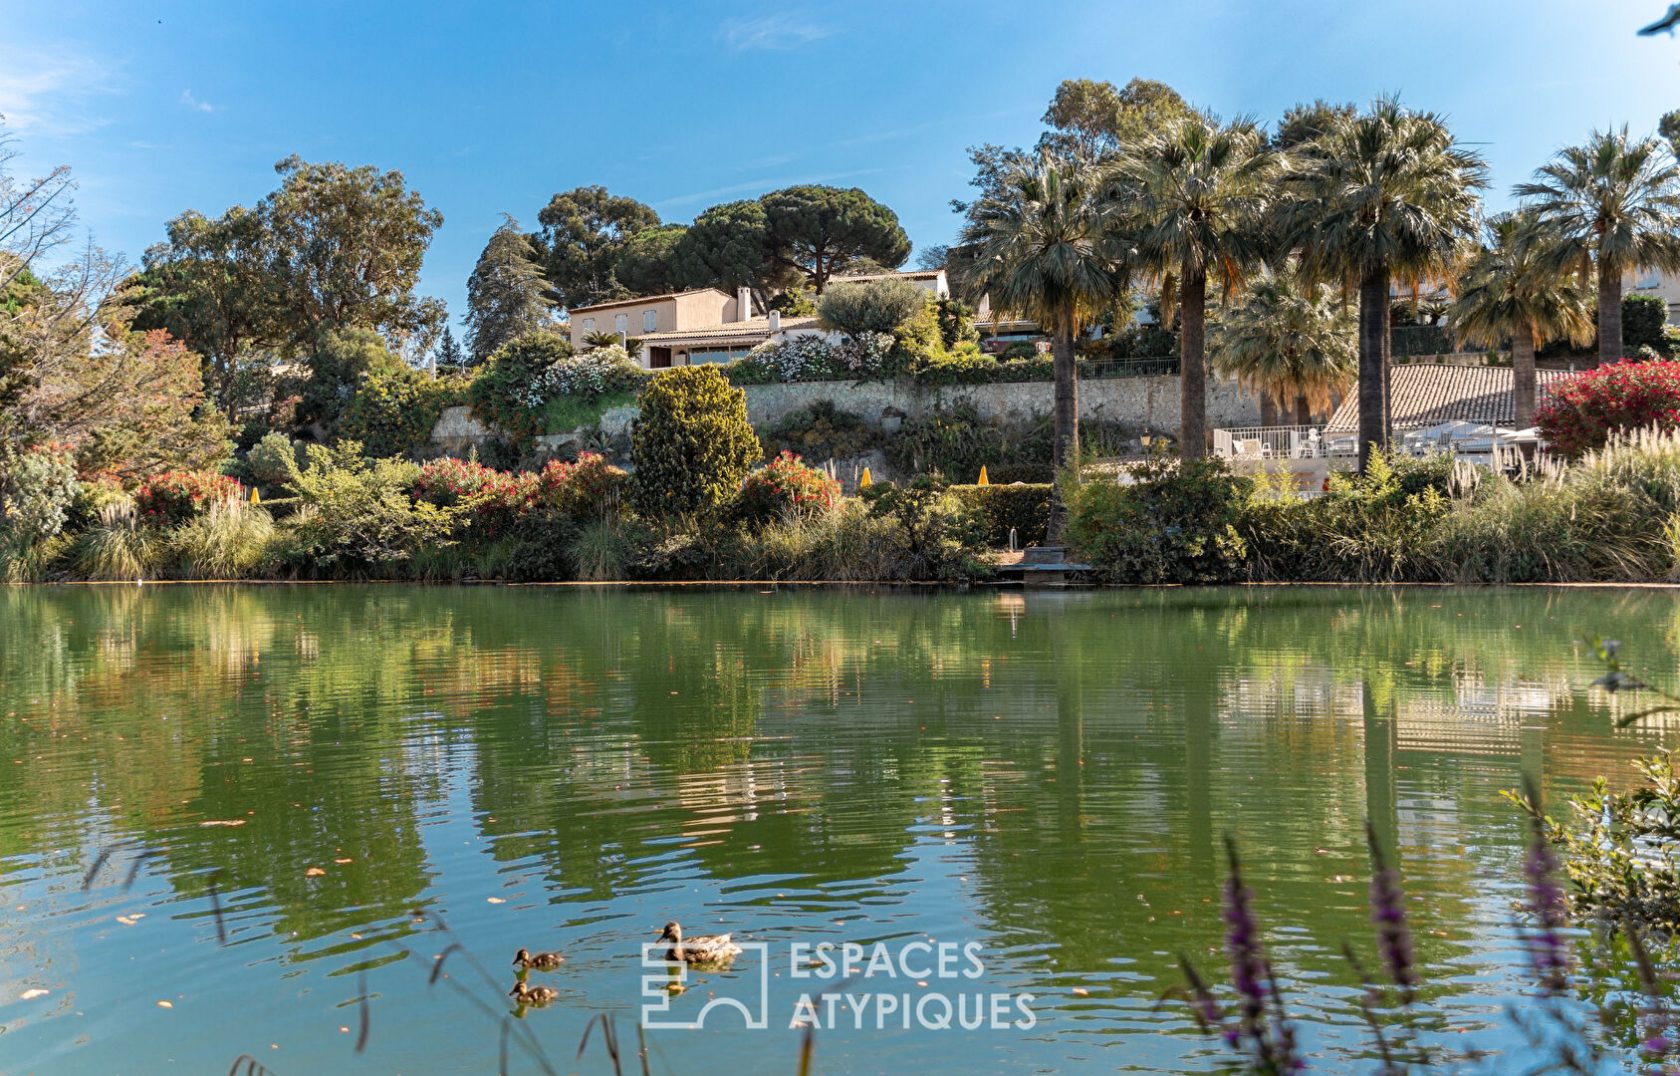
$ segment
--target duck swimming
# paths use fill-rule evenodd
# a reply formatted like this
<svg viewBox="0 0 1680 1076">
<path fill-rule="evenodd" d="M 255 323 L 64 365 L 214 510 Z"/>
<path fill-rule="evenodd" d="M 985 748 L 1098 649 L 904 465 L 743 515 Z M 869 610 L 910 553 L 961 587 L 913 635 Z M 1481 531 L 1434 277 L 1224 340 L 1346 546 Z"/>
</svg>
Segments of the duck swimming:
<svg viewBox="0 0 1680 1076">
<path fill-rule="evenodd" d="M 512 963 L 524 969 L 551 970 L 564 963 L 565 957 L 557 952 L 540 952 L 533 954 L 527 949 L 520 947 Z"/>
<path fill-rule="evenodd" d="M 508 996 L 514 997 L 520 1005 L 545 1005 L 557 999 L 559 995 L 558 991 L 551 987 L 543 986 L 531 987 L 525 981 L 521 980 L 516 982 Z"/>
<path fill-rule="evenodd" d="M 670 942 L 671 946 L 665 954 L 667 960 L 692 964 L 718 964 L 727 963 L 742 952 L 741 947 L 731 941 L 731 934 L 707 935 L 685 938 L 679 923 L 670 920 L 664 927 L 657 940 Z"/>
</svg>

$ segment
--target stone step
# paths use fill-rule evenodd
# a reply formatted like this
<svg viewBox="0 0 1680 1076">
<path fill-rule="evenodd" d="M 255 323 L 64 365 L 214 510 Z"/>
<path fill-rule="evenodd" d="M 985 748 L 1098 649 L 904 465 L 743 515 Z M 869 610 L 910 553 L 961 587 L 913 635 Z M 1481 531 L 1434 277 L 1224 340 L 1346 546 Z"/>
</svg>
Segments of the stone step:
<svg viewBox="0 0 1680 1076">
<path fill-rule="evenodd" d="M 1021 564 L 1026 565 L 1038 565 L 1059 564 L 1065 560 L 1066 550 L 1064 546 L 1036 546 L 1026 548 L 1023 552 Z"/>
</svg>

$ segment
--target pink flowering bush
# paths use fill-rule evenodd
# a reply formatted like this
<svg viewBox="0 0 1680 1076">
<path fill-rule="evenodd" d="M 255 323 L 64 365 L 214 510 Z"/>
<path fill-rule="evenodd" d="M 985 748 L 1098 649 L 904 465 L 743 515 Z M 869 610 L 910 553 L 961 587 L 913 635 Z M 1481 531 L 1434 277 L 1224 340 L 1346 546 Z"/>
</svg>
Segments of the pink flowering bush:
<svg viewBox="0 0 1680 1076">
<path fill-rule="evenodd" d="M 539 472 L 504 472 L 473 461 L 448 458 L 433 460 L 423 466 L 411 489 L 414 498 L 443 508 L 464 507 L 463 522 L 470 537 L 491 541 L 540 516 L 559 516 L 577 520 L 601 519 L 619 502 L 629 475 L 608 463 L 599 454 L 585 453 L 575 462 L 552 460 Z"/>
<path fill-rule="evenodd" d="M 1623 361 L 1554 383 L 1536 414 L 1538 428 L 1555 452 L 1572 457 L 1605 445 L 1612 433 L 1654 427 L 1665 432 L 1680 428 L 1680 361 Z"/>
<path fill-rule="evenodd" d="M 562 514 L 577 520 L 590 520 L 603 518 L 611 513 L 622 500 L 627 491 L 629 478 L 627 472 L 610 464 L 599 454 L 585 452 L 574 462 L 550 461 L 537 476 L 538 494 L 542 502 Z"/>
<path fill-rule="evenodd" d="M 166 526 L 176 526 L 206 513 L 213 504 L 219 501 L 244 498 L 245 489 L 237 480 L 222 474 L 192 471 L 167 471 L 148 478 L 137 490 L 134 497 L 136 509 L 142 522 Z"/>
<path fill-rule="evenodd" d="M 745 522 L 763 524 L 788 514 L 811 514 L 832 508 L 839 501 L 840 487 L 837 481 L 824 472 L 810 467 L 793 453 L 784 451 L 769 463 L 750 472 L 742 482 L 735 504 L 736 516 Z"/>
</svg>

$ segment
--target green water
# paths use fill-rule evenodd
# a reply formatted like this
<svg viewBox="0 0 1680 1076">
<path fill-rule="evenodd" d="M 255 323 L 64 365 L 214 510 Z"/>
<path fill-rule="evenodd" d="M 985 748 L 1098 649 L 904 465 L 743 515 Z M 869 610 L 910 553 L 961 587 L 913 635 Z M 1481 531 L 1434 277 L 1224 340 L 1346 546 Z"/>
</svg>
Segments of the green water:
<svg viewBox="0 0 1680 1076">
<path fill-rule="evenodd" d="M 701 972 L 670 1009 L 691 1018 L 712 997 L 750 997 L 771 963 L 770 1029 L 748 1030 L 729 1012 L 703 1030 L 650 1033 L 653 1072 L 793 1072 L 801 1035 L 787 1026 L 798 994 L 788 947 L 801 942 L 977 942 L 983 975 L 954 982 L 868 981 L 848 991 L 1033 994 L 1034 1027 L 965 1032 L 841 1021 L 814 1036 L 817 1071 L 1213 1070 L 1219 1058 L 1170 1001 L 1180 951 L 1219 971 L 1221 836 L 1240 839 L 1272 950 L 1320 1068 L 1343 1068 L 1363 1051 L 1342 941 L 1370 952 L 1363 819 L 1401 853 L 1432 1004 L 1448 1017 L 1451 1047 L 1511 1048 L 1504 1006 L 1524 996 L 1523 955 L 1512 924 L 1523 828 L 1496 794 L 1532 771 L 1554 797 L 1678 737 L 1661 726 L 1614 732 L 1581 638 L 1613 632 L 1647 670 L 1675 669 L 1680 595 L 1664 591 L 1237 590 L 979 594 L 151 586 L 0 589 L 0 1072 L 221 1072 L 246 1053 L 276 1073 L 495 1071 L 516 947 L 562 949 L 558 1003 L 511 1023 L 510 1070 L 610 1071 L 597 1036 L 581 1062 L 574 1053 L 591 1015 L 610 1013 L 630 1050 L 641 1003 L 639 949 L 667 919 L 765 944 L 727 972 Z M 435 986 L 427 969 L 452 942 L 480 959 L 490 983 L 455 952 Z"/>
</svg>

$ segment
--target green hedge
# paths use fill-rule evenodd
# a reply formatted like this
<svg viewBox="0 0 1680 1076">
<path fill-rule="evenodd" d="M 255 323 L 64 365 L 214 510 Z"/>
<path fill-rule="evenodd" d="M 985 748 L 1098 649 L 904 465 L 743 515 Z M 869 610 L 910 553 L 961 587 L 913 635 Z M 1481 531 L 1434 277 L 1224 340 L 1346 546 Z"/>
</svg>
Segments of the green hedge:
<svg viewBox="0 0 1680 1076">
<path fill-rule="evenodd" d="M 959 498 L 965 506 L 979 514 L 984 523 L 988 542 L 997 547 L 1007 546 L 1010 528 L 1017 530 L 1018 544 L 1023 547 L 1045 542 L 1048 531 L 1052 485 L 1048 483 L 1025 484 L 1020 483 L 1009 485 L 972 485 L 950 486 L 950 492 Z"/>
</svg>

